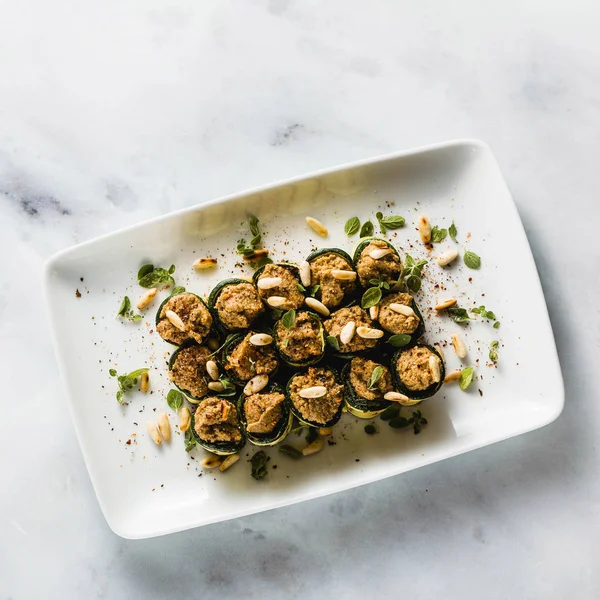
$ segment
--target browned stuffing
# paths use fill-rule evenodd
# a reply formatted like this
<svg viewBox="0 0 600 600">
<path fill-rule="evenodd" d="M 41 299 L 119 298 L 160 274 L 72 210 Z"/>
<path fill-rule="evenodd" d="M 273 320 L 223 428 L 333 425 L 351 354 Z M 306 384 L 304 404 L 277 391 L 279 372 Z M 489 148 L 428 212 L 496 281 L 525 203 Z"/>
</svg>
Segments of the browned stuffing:
<svg viewBox="0 0 600 600">
<path fill-rule="evenodd" d="M 183 390 L 187 391 L 192 395 L 198 398 L 202 398 L 208 394 L 206 363 L 210 356 L 210 352 L 206 347 L 195 345 L 191 345 L 179 351 L 174 361 L 170 372 L 170 376 L 173 382 Z"/>
<path fill-rule="evenodd" d="M 298 290 L 298 280 L 290 269 L 274 264 L 267 264 L 258 279 L 278 277 L 282 279 L 281 285 L 273 288 L 263 290 L 259 288 L 258 291 L 261 298 L 265 303 L 270 296 L 278 296 L 286 298 L 288 302 L 280 307 L 283 310 L 298 309 L 304 304 L 304 295 Z"/>
<path fill-rule="evenodd" d="M 318 368 L 310 367 L 306 373 L 296 375 L 292 378 L 290 386 L 290 397 L 293 404 L 303 418 L 314 423 L 326 424 L 336 415 L 343 398 L 343 386 L 336 382 L 334 372 L 326 368 Z M 327 388 L 327 394 L 319 398 L 304 398 L 299 395 L 300 390 L 314 386 L 323 386 Z"/>
<path fill-rule="evenodd" d="M 280 421 L 283 414 L 283 404 L 285 397 L 282 393 L 270 393 L 262 394 L 258 393 L 247 397 L 244 404 L 244 408 L 247 424 L 247 431 L 251 433 L 263 434 L 267 434 L 272 432 Z"/>
<path fill-rule="evenodd" d="M 208 309 L 201 300 L 193 294 L 186 293 L 176 295 L 169 299 L 162 308 L 156 329 L 161 337 L 167 341 L 177 344 L 181 344 L 185 341 L 191 338 L 197 342 L 202 343 L 210 331 L 212 324 L 212 317 Z M 174 312 L 181 318 L 185 326 L 185 331 L 181 331 L 173 325 L 165 316 L 166 312 L 170 310 Z"/>
<path fill-rule="evenodd" d="M 353 291 L 356 285 L 356 280 L 352 281 L 339 280 L 334 278 L 330 272 L 335 269 L 344 270 L 353 270 L 353 266 L 348 261 L 338 254 L 332 253 L 325 253 L 311 261 L 310 265 L 311 271 L 311 284 L 320 286 L 316 295 L 324 305 L 331 309 L 336 308 L 342 302 L 344 295 Z"/>
<path fill-rule="evenodd" d="M 307 312 L 301 312 L 297 314 L 294 326 L 289 329 L 285 328 L 280 321 L 275 331 L 277 342 L 282 352 L 292 361 L 302 361 L 322 354 L 323 350 L 322 334 L 319 320 Z"/>
<path fill-rule="evenodd" d="M 374 259 L 368 254 L 373 250 L 380 248 L 387 248 L 390 246 L 383 241 L 377 240 L 373 240 L 362 250 L 357 265 L 357 270 L 361 285 L 368 288 L 370 279 L 379 279 L 388 283 L 394 283 L 399 279 L 402 269 L 402 264 L 395 251 L 379 259 Z"/>
<path fill-rule="evenodd" d="M 419 391 L 427 389 L 434 383 L 429 366 L 429 357 L 434 355 L 439 362 L 438 356 L 426 347 L 422 346 L 416 346 L 402 352 L 397 361 L 397 369 L 401 382 L 410 390 Z"/>
<path fill-rule="evenodd" d="M 349 308 L 342 308 L 332 313 L 329 319 L 324 321 L 324 325 L 328 336 L 332 336 L 337 337 L 340 347 L 340 352 L 344 353 L 361 351 L 373 348 L 377 345 L 379 339 L 367 339 L 361 338 L 356 332 L 348 344 L 343 344 L 339 339 L 340 332 L 347 323 L 354 321 L 357 328 L 363 326 L 365 327 L 374 328 L 373 322 L 367 314 L 360 306 L 356 305 Z"/>
<path fill-rule="evenodd" d="M 234 283 L 224 287 L 219 294 L 215 306 L 218 314 L 221 321 L 226 328 L 232 330 L 248 328 L 257 317 L 264 312 L 264 307 L 258 295 L 257 289 L 250 283 Z"/>
<path fill-rule="evenodd" d="M 248 339 L 257 332 L 249 332 L 234 348 L 228 355 L 224 366 L 225 370 L 230 371 L 238 380 L 247 381 L 256 375 L 263 374 L 269 375 L 274 372 L 278 365 L 277 357 L 273 345 L 257 346 L 251 345 Z"/>
<path fill-rule="evenodd" d="M 195 422 L 194 427 L 196 432 L 201 440 L 212 443 L 219 442 L 236 442 L 241 440 L 241 434 L 235 405 L 227 400 L 211 397 L 202 401 L 198 406 L 195 413 Z"/>
<path fill-rule="evenodd" d="M 395 293 L 384 297 L 379 304 L 379 313 L 378 320 L 382 328 L 391 333 L 396 334 L 412 334 L 418 328 L 420 320 L 416 314 L 408 317 L 393 311 L 388 307 L 392 303 L 403 304 L 407 306 L 411 306 L 413 298 L 409 293 Z"/>
<path fill-rule="evenodd" d="M 388 368 L 373 361 L 365 358 L 357 357 L 352 359 L 350 370 L 350 383 L 360 398 L 368 400 L 382 399 L 384 394 L 392 390 L 392 381 L 391 374 Z M 368 385 L 374 369 L 380 365 L 383 369 L 383 373 L 381 377 L 375 385 L 373 390 L 369 389 Z"/>
</svg>

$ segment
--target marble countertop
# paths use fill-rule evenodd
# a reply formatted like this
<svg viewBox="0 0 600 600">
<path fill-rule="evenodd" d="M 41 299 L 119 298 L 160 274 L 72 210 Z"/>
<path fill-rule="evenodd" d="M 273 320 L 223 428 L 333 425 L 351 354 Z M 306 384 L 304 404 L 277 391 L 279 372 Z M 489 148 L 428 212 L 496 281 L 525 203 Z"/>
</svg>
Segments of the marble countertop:
<svg viewBox="0 0 600 600">
<path fill-rule="evenodd" d="M 0 469 L 0 598 L 41 598 L 286 597 L 532 598 L 600 598 L 600 481 L 598 477 L 600 410 L 595 384 L 600 328 L 598 305 L 600 286 L 593 267 L 598 256 L 600 105 L 600 4 L 590 1 L 522 1 L 453 3 L 334 0 L 327 2 L 289 0 L 136 2 L 111 0 L 87 5 L 67 0 L 26 0 L 0 5 L 0 243 L 4 275 L 0 281 L 0 370 L 4 379 Z M 543 429 L 436 465 L 331 497 L 157 539 L 127 542 L 112 533 L 102 517 L 75 437 L 51 345 L 41 290 L 42 265 L 52 252 L 144 219 L 246 188 L 344 162 L 456 137 L 478 137 L 489 143 L 501 163 L 527 231 L 547 299 L 565 379 L 567 404 L 561 418 Z"/>
</svg>

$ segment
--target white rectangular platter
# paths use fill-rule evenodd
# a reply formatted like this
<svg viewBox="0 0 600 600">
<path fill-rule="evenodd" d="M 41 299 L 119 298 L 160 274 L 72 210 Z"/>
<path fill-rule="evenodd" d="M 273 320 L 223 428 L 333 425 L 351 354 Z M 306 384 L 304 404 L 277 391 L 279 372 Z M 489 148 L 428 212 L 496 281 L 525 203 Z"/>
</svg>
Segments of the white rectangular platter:
<svg viewBox="0 0 600 600">
<path fill-rule="evenodd" d="M 535 265 L 514 202 L 490 149 L 480 141 L 451 142 L 352 164 L 221 199 L 161 217 L 63 251 L 48 261 L 45 277 L 47 300 L 59 364 L 81 448 L 102 510 L 112 530 L 127 539 L 156 536 L 303 501 L 373 482 L 544 426 L 560 414 L 564 401 L 563 384 L 553 336 Z M 259 482 L 250 477 L 249 457 L 258 449 L 247 444 L 240 461 L 225 474 L 201 469 L 203 450 L 183 451 L 183 436 L 175 426 L 173 440 L 158 447 L 148 437 L 144 423 L 166 409 L 175 425 L 178 420 L 164 400 L 169 387 L 166 363 L 173 348 L 161 340 L 154 331 L 154 314 L 160 300 L 152 304 L 139 324 L 114 318 L 125 293 L 134 301 L 143 292 L 135 279 L 142 264 L 176 265 L 175 282 L 202 296 L 216 283 L 234 274 L 253 274 L 248 266 L 239 267 L 235 248 L 240 237 L 248 237 L 247 214 L 252 213 L 260 219 L 264 242 L 275 260 L 299 261 L 315 247 L 339 247 L 351 252 L 356 239 L 345 236 L 344 223 L 352 216 L 373 220 L 377 233 L 376 211 L 405 216 L 407 225 L 386 235 L 402 253 L 429 260 L 417 301 L 426 319 L 426 340 L 443 344 L 448 370 L 475 365 L 477 379 L 465 393 L 456 384 L 444 386 L 439 393 L 419 406 L 429 423 L 418 436 L 407 430 L 393 430 L 377 418 L 378 435 L 366 435 L 365 422 L 345 414 L 330 444 L 319 454 L 295 461 L 270 448 L 269 475 Z M 448 238 L 429 252 L 420 241 L 415 222 L 423 214 L 439 227 L 458 226 L 458 247 L 476 252 L 482 259 L 481 269 L 471 271 L 459 260 L 444 271 L 432 257 L 455 244 Z M 437 299 L 455 295 L 465 308 L 485 304 L 502 321 L 499 330 L 479 319 L 462 326 L 433 311 Z M 125 373 L 148 365 L 153 393 L 129 392 L 126 407 L 115 401 L 116 380 L 108 375 L 109 368 Z M 460 331 L 470 350 L 462 364 L 447 344 L 454 331 Z M 194 273 L 191 262 L 201 256 L 217 256 L 219 268 Z M 304 222 L 308 214 L 320 220 L 329 228 L 329 238 L 319 238 Z M 488 347 L 495 338 L 501 342 L 497 368 L 489 364 Z"/>
</svg>

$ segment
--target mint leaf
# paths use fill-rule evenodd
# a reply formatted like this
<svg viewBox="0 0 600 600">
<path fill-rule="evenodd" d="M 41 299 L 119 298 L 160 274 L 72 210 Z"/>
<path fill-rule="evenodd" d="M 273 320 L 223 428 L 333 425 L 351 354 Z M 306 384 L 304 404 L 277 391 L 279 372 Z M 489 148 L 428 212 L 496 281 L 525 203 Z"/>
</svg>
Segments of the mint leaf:
<svg viewBox="0 0 600 600">
<path fill-rule="evenodd" d="M 378 287 L 371 287 L 366 290 L 362 297 L 361 302 L 361 308 L 366 309 L 376 305 L 380 301 L 382 296 L 382 290 Z"/>
<path fill-rule="evenodd" d="M 396 334 L 391 336 L 386 342 L 390 344 L 395 347 L 402 347 L 407 345 L 412 339 L 410 335 L 404 334 Z"/>
</svg>

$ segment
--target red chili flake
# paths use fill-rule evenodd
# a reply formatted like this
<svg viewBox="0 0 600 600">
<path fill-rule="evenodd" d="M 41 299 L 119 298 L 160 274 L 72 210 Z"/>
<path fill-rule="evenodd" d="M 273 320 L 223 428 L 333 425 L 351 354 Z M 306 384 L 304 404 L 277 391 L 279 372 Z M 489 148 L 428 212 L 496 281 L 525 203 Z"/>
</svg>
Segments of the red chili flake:
<svg viewBox="0 0 600 600">
<path fill-rule="evenodd" d="M 131 445 L 131 439 L 129 439 L 125 442 L 126 444 L 127 445 Z"/>
</svg>

